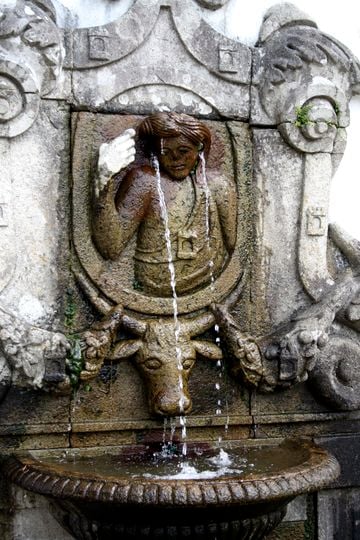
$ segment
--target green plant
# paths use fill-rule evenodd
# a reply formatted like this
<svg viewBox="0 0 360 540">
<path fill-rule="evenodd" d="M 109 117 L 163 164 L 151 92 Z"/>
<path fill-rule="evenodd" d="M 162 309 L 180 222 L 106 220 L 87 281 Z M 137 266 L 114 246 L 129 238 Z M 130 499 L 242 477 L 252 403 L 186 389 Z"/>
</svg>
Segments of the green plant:
<svg viewBox="0 0 360 540">
<path fill-rule="evenodd" d="M 74 391 L 80 387 L 80 374 L 84 366 L 84 360 L 82 354 L 80 337 L 74 331 L 75 321 L 77 309 L 74 297 L 74 292 L 71 288 L 66 291 L 66 303 L 64 313 L 64 324 L 67 330 L 66 336 L 70 344 L 70 349 L 67 355 L 66 362 L 66 372 L 69 377 L 71 386 Z"/>
<path fill-rule="evenodd" d="M 64 319 L 65 317 L 64 323 L 65 327 L 70 331 L 72 331 L 74 326 L 75 319 L 76 313 L 76 306 L 74 298 L 74 293 L 72 289 L 68 289 L 66 292 L 66 303 L 64 313 Z"/>
<path fill-rule="evenodd" d="M 71 385 L 74 391 L 80 386 L 80 374 L 83 369 L 84 363 L 81 347 L 81 342 L 79 336 L 74 334 L 75 335 L 68 336 L 70 343 L 70 350 L 66 359 L 66 371 L 69 376 Z"/>
<path fill-rule="evenodd" d="M 135 279 L 134 280 L 132 284 L 134 290 L 143 291 L 143 286 L 140 282 Z"/>
<path fill-rule="evenodd" d="M 310 124 L 313 123 L 309 115 L 309 114 L 311 110 L 311 105 L 303 105 L 303 106 L 295 108 L 296 115 L 295 126 L 298 127 L 302 127 Z"/>
</svg>

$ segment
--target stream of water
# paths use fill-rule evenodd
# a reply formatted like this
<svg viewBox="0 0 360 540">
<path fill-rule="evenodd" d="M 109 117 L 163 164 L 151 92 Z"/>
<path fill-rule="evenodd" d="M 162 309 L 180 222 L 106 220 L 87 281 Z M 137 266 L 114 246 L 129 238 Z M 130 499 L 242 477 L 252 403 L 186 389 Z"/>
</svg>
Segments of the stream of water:
<svg viewBox="0 0 360 540">
<path fill-rule="evenodd" d="M 205 218 L 207 249 L 208 249 L 209 259 L 208 263 L 210 276 L 210 287 L 211 291 L 215 290 L 214 262 L 211 253 L 211 221 L 210 206 L 211 194 L 207 179 L 206 168 L 206 161 L 204 152 L 200 152 L 199 156 L 200 160 L 200 180 L 201 184 L 204 188 L 205 194 Z M 215 389 L 217 393 L 217 404 L 215 413 L 218 417 L 223 414 L 223 401 L 222 397 L 223 391 L 222 384 L 225 371 L 223 362 L 221 359 L 217 361 L 218 375 L 218 380 L 215 384 Z M 221 348 L 220 328 L 218 324 L 215 324 L 214 328 L 215 332 L 215 342 L 218 347 Z M 228 410 L 228 403 L 225 395 L 226 422 L 225 420 L 225 434 L 228 430 L 229 421 Z M 220 435 L 218 440 L 219 444 L 223 441 Z"/>
<path fill-rule="evenodd" d="M 152 155 L 152 165 L 155 171 L 157 182 L 157 187 L 159 198 L 161 217 L 164 225 L 165 237 L 169 271 L 170 275 L 170 283 L 172 292 L 173 304 L 174 331 L 177 368 L 179 372 L 179 381 L 180 397 L 179 401 L 180 419 L 180 424 L 182 428 L 182 433 L 183 447 L 182 451 L 184 456 L 186 456 L 187 450 L 187 446 L 186 439 L 187 435 L 186 430 L 186 417 L 183 415 L 184 409 L 185 396 L 183 390 L 183 374 L 182 353 L 180 345 L 179 347 L 180 325 L 178 315 L 178 301 L 176 289 L 176 276 L 172 253 L 171 240 L 168 215 L 164 194 L 161 183 L 161 178 L 159 162 L 157 156 Z M 161 139 L 161 149 L 164 142 Z"/>
<path fill-rule="evenodd" d="M 183 377 L 182 352 L 179 343 L 180 331 L 181 331 L 178 313 L 178 300 L 176 288 L 176 278 L 175 269 L 172 252 L 171 239 L 168 214 L 164 193 L 161 182 L 161 177 L 159 161 L 156 155 L 153 155 L 151 160 L 156 176 L 161 216 L 163 222 L 171 287 L 173 303 L 174 333 L 177 367 L 179 374 L 179 388 L 180 392 L 179 409 L 180 412 L 179 421 L 181 429 L 182 449 L 183 456 L 187 455 L 187 443 L 186 418 L 183 414 L 185 397 L 183 390 Z M 210 204 L 211 198 L 211 194 L 207 179 L 206 170 L 206 160 L 203 152 L 199 153 L 200 165 L 200 169 L 197 179 L 201 184 L 204 189 L 205 195 L 205 224 L 206 238 L 208 253 L 208 262 L 210 282 L 210 289 L 214 291 L 215 287 L 214 262 L 211 253 L 211 209 Z M 218 380 L 215 384 L 215 389 L 217 393 L 217 402 L 215 415 L 219 416 L 223 414 L 223 406 L 225 405 L 226 410 L 225 433 L 228 429 L 228 406 L 226 396 L 223 404 L 222 393 L 223 395 L 223 376 L 225 371 L 222 360 L 217 360 L 218 376 Z M 166 440 L 167 421 L 164 421 L 163 438 L 163 450 L 164 454 L 171 454 L 172 442 L 175 429 L 174 421 L 171 427 L 170 440 Z M 220 348 L 221 344 L 220 331 L 218 324 L 214 327 L 216 336 L 215 339 L 216 345 Z M 218 443 L 222 443 L 222 437 L 219 435 Z M 163 139 L 160 143 L 161 152 L 163 147 Z"/>
</svg>

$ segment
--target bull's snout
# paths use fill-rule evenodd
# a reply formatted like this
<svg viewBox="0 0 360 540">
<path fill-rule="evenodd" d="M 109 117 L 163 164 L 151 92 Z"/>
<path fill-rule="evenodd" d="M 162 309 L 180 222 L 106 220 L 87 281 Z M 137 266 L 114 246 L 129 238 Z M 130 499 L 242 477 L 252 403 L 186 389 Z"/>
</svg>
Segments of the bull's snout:
<svg viewBox="0 0 360 540">
<path fill-rule="evenodd" d="M 185 395 L 179 395 L 173 396 L 166 393 L 161 394 L 157 395 L 153 402 L 153 409 L 156 414 L 163 416 L 177 416 L 187 414 L 191 411 L 192 405 L 191 399 Z"/>
</svg>

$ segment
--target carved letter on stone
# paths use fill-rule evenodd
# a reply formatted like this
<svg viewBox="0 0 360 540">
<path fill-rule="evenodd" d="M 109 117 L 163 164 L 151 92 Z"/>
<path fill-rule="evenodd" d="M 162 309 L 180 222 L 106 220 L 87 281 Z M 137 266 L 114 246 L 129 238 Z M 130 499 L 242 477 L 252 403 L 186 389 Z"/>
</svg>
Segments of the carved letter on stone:
<svg viewBox="0 0 360 540">
<path fill-rule="evenodd" d="M 94 60 L 108 60 L 112 57 L 109 49 L 111 46 L 111 37 L 103 32 L 96 32 L 93 30 L 89 30 L 88 36 L 89 44 L 89 59 Z"/>
<path fill-rule="evenodd" d="M 327 213 L 325 208 L 321 207 L 310 207 L 307 211 L 307 227 L 306 231 L 309 236 L 324 236 L 327 232 Z"/>
<path fill-rule="evenodd" d="M 219 72 L 237 73 L 238 67 L 240 64 L 239 51 L 221 47 L 219 47 Z"/>
</svg>

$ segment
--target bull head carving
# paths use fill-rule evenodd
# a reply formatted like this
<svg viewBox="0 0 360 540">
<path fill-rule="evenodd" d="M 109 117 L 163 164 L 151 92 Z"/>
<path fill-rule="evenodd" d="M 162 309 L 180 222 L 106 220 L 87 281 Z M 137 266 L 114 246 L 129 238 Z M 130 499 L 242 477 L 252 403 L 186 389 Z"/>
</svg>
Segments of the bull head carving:
<svg viewBox="0 0 360 540">
<path fill-rule="evenodd" d="M 166 416 L 173 416 L 190 413 L 192 405 L 188 387 L 188 382 L 191 371 L 194 365 L 197 353 L 207 358 L 214 360 L 222 358 L 222 351 L 213 342 L 191 339 L 210 328 L 214 322 L 213 314 L 205 314 L 192 318 L 179 320 L 177 339 L 175 335 L 175 325 L 173 319 L 157 319 L 138 320 L 124 315 L 122 322 L 123 326 L 138 337 L 134 339 L 123 340 L 116 344 L 111 356 L 111 360 L 119 360 L 134 356 L 136 365 L 147 384 L 150 408 L 155 414 Z"/>
<path fill-rule="evenodd" d="M 116 362 L 133 356 L 137 367 L 147 384 L 150 407 L 154 413 L 164 416 L 173 416 L 190 413 L 192 405 L 188 385 L 191 370 L 195 362 L 197 353 L 212 360 L 220 360 L 223 356 L 221 349 L 213 343 L 205 340 L 193 339 L 212 327 L 217 319 L 211 311 L 196 316 L 179 318 L 178 324 L 177 338 L 175 338 L 175 323 L 172 317 L 162 319 L 133 317 L 123 311 L 121 305 L 113 306 L 100 296 L 98 292 L 84 276 L 77 274 L 77 280 L 96 308 L 105 316 L 104 320 L 94 326 L 82 336 L 85 342 L 85 365 L 81 375 L 82 381 L 96 376 L 106 358 Z M 224 306 L 228 311 L 240 297 L 246 278 L 245 271 L 235 288 L 229 296 Z M 116 332 L 118 326 L 122 326 L 134 335 L 134 339 L 125 339 L 114 344 Z M 217 314 L 217 309 L 212 305 L 212 310 Z"/>
</svg>

